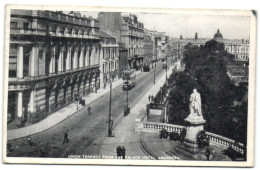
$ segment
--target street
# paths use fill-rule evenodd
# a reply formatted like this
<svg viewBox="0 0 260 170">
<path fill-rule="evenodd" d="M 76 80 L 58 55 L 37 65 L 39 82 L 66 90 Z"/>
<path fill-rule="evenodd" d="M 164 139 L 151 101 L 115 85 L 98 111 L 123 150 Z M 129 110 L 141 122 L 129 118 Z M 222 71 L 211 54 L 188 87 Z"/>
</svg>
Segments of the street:
<svg viewBox="0 0 260 170">
<path fill-rule="evenodd" d="M 23 138 L 11 141 L 10 142 L 14 150 L 9 156 L 15 155 L 21 157 L 61 157 L 67 158 L 70 155 L 100 155 L 100 149 L 103 142 L 107 137 L 108 131 L 108 126 L 109 96 L 108 92 L 101 97 L 74 114 L 55 126 L 41 133 L 31 136 L 31 140 L 34 145 L 31 147 L 28 145 L 27 138 Z M 126 124 L 133 121 L 129 118 L 123 116 L 123 107 L 126 101 L 126 91 L 122 91 L 122 85 L 121 85 L 113 89 L 112 94 L 112 118 L 114 122 L 113 125 L 113 135 L 120 135 L 116 133 L 122 129 L 116 126 L 123 120 Z M 130 108 L 133 108 L 148 90 L 153 86 L 154 74 L 154 69 L 149 72 L 142 72 L 142 74 L 138 75 L 136 79 L 136 86 L 129 91 L 129 104 Z M 156 73 L 156 79 L 162 75 L 164 71 L 160 62 L 157 66 Z M 64 134 L 67 129 L 68 132 L 69 143 L 63 144 Z M 88 106 L 92 107 L 90 113 L 88 111 Z M 127 129 L 122 128 L 125 132 L 123 133 L 127 133 Z M 129 116 L 134 113 L 131 112 Z M 134 124 L 131 125 L 133 128 Z"/>
</svg>

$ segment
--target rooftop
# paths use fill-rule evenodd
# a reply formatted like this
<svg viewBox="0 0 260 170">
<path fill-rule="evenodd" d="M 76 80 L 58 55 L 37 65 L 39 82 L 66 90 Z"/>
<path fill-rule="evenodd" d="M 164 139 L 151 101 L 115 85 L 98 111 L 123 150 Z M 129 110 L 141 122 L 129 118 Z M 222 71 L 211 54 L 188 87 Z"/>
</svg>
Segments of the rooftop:
<svg viewBox="0 0 260 170">
<path fill-rule="evenodd" d="M 100 37 L 105 38 L 111 38 L 115 39 L 115 37 L 103 31 L 100 31 Z"/>
</svg>

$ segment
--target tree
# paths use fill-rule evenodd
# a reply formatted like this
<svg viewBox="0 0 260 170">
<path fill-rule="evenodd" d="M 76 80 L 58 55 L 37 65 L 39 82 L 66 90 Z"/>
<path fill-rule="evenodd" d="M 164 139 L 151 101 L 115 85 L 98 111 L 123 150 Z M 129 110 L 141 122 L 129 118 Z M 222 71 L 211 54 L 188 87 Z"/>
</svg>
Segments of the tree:
<svg viewBox="0 0 260 170">
<path fill-rule="evenodd" d="M 240 100 L 244 97 L 246 89 L 245 87 L 235 87 L 227 75 L 227 64 L 233 61 L 234 56 L 228 53 L 224 49 L 224 44 L 213 40 L 207 42 L 202 48 L 200 48 L 189 43 L 184 48 L 184 57 L 183 61 L 185 65 L 185 71 L 181 73 L 176 73 L 169 78 L 169 83 L 172 87 L 169 97 L 170 108 L 169 119 L 170 123 L 179 124 L 184 124 L 184 120 L 189 114 L 189 97 L 195 87 L 201 95 L 203 115 L 207 122 L 205 126 L 206 130 L 228 137 L 232 137 L 232 129 L 229 128 L 232 121 L 233 114 L 230 110 L 233 106 L 234 101 Z M 244 115 L 247 115 L 246 111 L 242 111 Z"/>
</svg>

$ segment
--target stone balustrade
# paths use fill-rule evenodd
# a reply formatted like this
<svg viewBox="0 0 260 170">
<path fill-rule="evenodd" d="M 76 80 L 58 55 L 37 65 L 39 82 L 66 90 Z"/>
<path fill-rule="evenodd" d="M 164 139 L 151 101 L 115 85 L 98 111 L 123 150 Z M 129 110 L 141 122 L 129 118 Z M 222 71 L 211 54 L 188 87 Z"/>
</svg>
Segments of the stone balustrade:
<svg viewBox="0 0 260 170">
<path fill-rule="evenodd" d="M 139 124 L 139 130 L 136 126 L 136 132 L 142 132 L 155 133 L 159 133 L 160 130 L 164 128 L 165 129 L 169 132 L 176 132 L 180 133 L 182 128 L 185 126 L 174 125 L 172 124 L 158 123 L 150 122 L 140 121 Z"/>
<path fill-rule="evenodd" d="M 171 124 L 160 123 L 141 121 L 145 119 L 136 119 L 135 133 L 136 132 L 157 133 L 164 128 L 165 129 L 169 132 L 178 132 L 180 135 L 181 130 L 186 126 L 175 125 Z M 224 149 L 226 149 L 231 146 L 233 149 L 241 153 L 242 154 L 244 154 L 244 145 L 241 143 L 237 143 L 239 144 L 235 145 L 235 141 L 231 139 L 215 134 L 208 132 L 206 132 L 206 134 L 209 138 L 210 140 L 210 144 L 214 146 L 220 147 Z"/>
<path fill-rule="evenodd" d="M 233 149 L 243 154 L 244 152 L 244 145 L 241 143 L 236 144 L 238 145 L 233 144 L 236 142 L 233 140 L 228 138 L 215 134 L 208 132 L 206 132 L 206 134 L 210 139 L 210 143 L 213 145 L 219 146 L 223 148 L 224 149 L 226 149 L 231 146 Z"/>
</svg>

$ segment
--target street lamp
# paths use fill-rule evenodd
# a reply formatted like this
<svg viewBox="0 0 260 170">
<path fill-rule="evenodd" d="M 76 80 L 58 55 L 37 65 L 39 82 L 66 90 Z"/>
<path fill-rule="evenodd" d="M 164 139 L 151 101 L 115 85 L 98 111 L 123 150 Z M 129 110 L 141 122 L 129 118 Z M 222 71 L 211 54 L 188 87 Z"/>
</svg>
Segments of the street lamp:
<svg viewBox="0 0 260 170">
<path fill-rule="evenodd" d="M 112 80 L 110 76 L 110 95 L 109 110 L 109 114 L 108 129 L 108 137 L 114 137 L 112 136 L 112 132 L 113 120 L 111 118 L 111 106 L 112 102 L 111 104 L 112 100 Z"/>
<path fill-rule="evenodd" d="M 156 68 L 157 56 L 157 52 L 156 55 L 155 63 L 154 76 L 154 83 L 155 85 L 155 80 Z"/>
<path fill-rule="evenodd" d="M 167 70 L 168 66 L 167 63 L 167 59 L 168 57 L 166 55 L 166 85 L 167 83 Z"/>
</svg>

